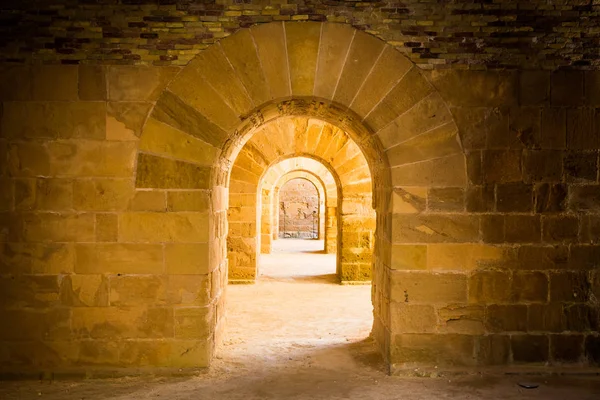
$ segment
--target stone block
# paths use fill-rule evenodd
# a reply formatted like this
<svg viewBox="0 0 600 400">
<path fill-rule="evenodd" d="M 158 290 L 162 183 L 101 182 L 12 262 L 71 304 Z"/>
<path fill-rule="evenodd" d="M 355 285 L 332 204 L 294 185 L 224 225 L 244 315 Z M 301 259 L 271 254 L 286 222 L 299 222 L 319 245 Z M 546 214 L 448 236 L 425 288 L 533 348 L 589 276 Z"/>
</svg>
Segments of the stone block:
<svg viewBox="0 0 600 400">
<path fill-rule="evenodd" d="M 79 65 L 78 75 L 79 79 L 78 83 L 79 99 L 83 100 L 96 101 L 107 100 L 106 68 L 102 66 L 90 65 Z"/>
<path fill-rule="evenodd" d="M 565 215 L 559 216 L 545 216 L 543 219 L 543 241 L 550 243 L 566 243 L 577 242 L 580 224 L 579 218 L 575 216 Z"/>
<path fill-rule="evenodd" d="M 172 367 L 171 363 L 172 341 L 162 341 L 154 340 L 150 341 L 142 340 L 126 340 L 119 344 L 119 365 L 133 367 L 149 367 L 153 368 L 162 367 Z"/>
<path fill-rule="evenodd" d="M 595 244 L 600 243 L 600 216 L 596 215 L 586 215 L 581 217 L 580 239 L 582 243 Z"/>
<path fill-rule="evenodd" d="M 523 163 L 524 172 L 523 170 L 524 180 L 527 182 L 540 182 L 544 181 L 548 182 L 560 182 L 563 174 L 563 164 L 562 160 L 563 152 L 558 150 L 529 150 L 524 152 Z"/>
<path fill-rule="evenodd" d="M 220 149 L 229 135 L 226 132 L 192 106 L 188 104 L 171 92 L 166 91 L 157 102 L 152 112 L 151 117 L 181 131 L 196 137 Z"/>
<path fill-rule="evenodd" d="M 576 106 L 583 105 L 584 99 L 584 71 L 578 71 L 560 70 L 553 73 L 551 77 L 551 104 L 557 106 Z"/>
<path fill-rule="evenodd" d="M 507 303 L 511 298 L 511 276 L 510 272 L 498 271 L 475 271 L 469 278 L 469 302 L 474 303 L 488 304 L 499 303 Z"/>
<path fill-rule="evenodd" d="M 206 83 L 210 83 L 210 87 L 214 90 L 233 111 L 236 115 L 247 115 L 254 107 L 243 85 L 240 81 L 236 72 L 222 50 L 221 46 L 210 46 L 206 50 L 199 53 L 190 63 L 194 68 L 191 75 L 185 68 L 171 87 L 176 87 L 177 84 L 187 84 L 191 86 L 197 83 L 198 79 L 193 80 L 192 76 L 201 76 Z"/>
<path fill-rule="evenodd" d="M 36 341 L 47 340 L 67 340 L 71 339 L 71 311 L 66 308 L 37 309 L 28 308 L 24 309 L 4 309 L 0 310 L 0 317 L 3 323 L 0 329 L 0 339 L 13 342 L 19 341 L 36 340 Z"/>
<path fill-rule="evenodd" d="M 95 214 L 96 224 L 96 241 L 101 242 L 116 242 L 118 239 L 118 218 L 117 214 Z"/>
<path fill-rule="evenodd" d="M 371 112 L 365 117 L 365 122 L 372 130 L 376 132 L 383 128 L 392 121 L 427 97 L 433 91 L 432 87 L 423 76 L 418 68 L 412 67 Z"/>
<path fill-rule="evenodd" d="M 401 78 L 412 66 L 409 60 L 396 49 L 390 46 L 386 46 L 375 64 L 373 61 L 373 66 L 351 104 L 351 108 L 359 115 L 364 117 L 374 108 L 377 103 Z M 367 54 L 360 54 L 359 43 L 353 43 L 352 50 L 352 54 L 360 57 L 362 62 L 369 61 L 368 55 L 375 53 L 377 49 L 380 49 L 380 45 L 370 46 Z M 361 33 L 360 41 L 364 45 L 369 45 L 373 42 L 367 39 Z M 345 76 L 352 75 L 348 73 L 349 68 L 346 62 L 346 68 L 344 72 Z M 350 79 L 358 81 L 354 75 Z M 327 25 L 324 25 L 323 31 L 325 31 Z M 366 67 L 364 71 L 369 70 Z"/>
<path fill-rule="evenodd" d="M 600 365 L 600 336 L 594 335 L 588 335 L 585 340 L 584 344 L 585 348 L 584 352 L 587 359 L 589 363 L 596 366 Z"/>
<path fill-rule="evenodd" d="M 427 246 L 421 245 L 392 245 L 391 269 L 400 270 L 423 270 L 427 268 Z"/>
<path fill-rule="evenodd" d="M 546 71 L 521 71 L 519 77 L 519 105 L 539 105 L 546 104 L 550 99 L 550 72 Z"/>
<path fill-rule="evenodd" d="M 30 65 L 8 64 L 4 64 L 0 70 L 0 76 L 3 76 L 0 80 L 0 98 L 4 101 L 23 101 L 32 100 L 32 73 Z"/>
<path fill-rule="evenodd" d="M 208 211 L 210 208 L 210 202 L 209 193 L 205 191 L 169 191 L 167 194 L 167 209 L 174 212 L 181 211 L 195 211 L 199 212 Z"/>
<path fill-rule="evenodd" d="M 80 275 L 76 274 L 64 277 L 61 283 L 61 304 L 65 306 L 74 307 L 104 307 L 109 305 L 109 286 L 108 279 L 102 275 Z"/>
<path fill-rule="evenodd" d="M 414 214 L 394 214 L 392 221 L 392 238 L 394 243 L 432 243 L 455 242 L 471 242 L 478 241 L 479 237 L 479 217 L 474 215 L 426 214 L 412 215 Z"/>
<path fill-rule="evenodd" d="M 180 68 L 176 67 L 154 67 L 132 66 L 109 66 L 107 72 L 108 99 L 112 101 L 156 101 L 160 95 L 173 78 L 180 72 Z"/>
<path fill-rule="evenodd" d="M 505 241 L 508 243 L 539 243 L 541 240 L 541 220 L 539 216 L 521 215 L 511 215 L 509 214 L 505 216 Z"/>
<path fill-rule="evenodd" d="M 202 339 L 204 340 L 175 340 L 171 342 L 171 356 L 169 360 L 169 366 L 177 368 L 201 368 L 208 367 L 213 356 L 212 351 L 212 344 L 210 340 Z"/>
<path fill-rule="evenodd" d="M 128 213 L 119 215 L 119 240 L 129 242 L 181 242 L 196 243 L 207 242 L 209 237 L 208 226 L 208 214 L 195 212 L 167 213 L 158 213 L 141 212 L 137 213 Z"/>
<path fill-rule="evenodd" d="M 119 361 L 120 342 L 112 340 L 81 340 L 76 342 L 78 346 L 78 353 L 77 364 L 81 366 L 90 366 L 113 367 L 122 366 Z"/>
<path fill-rule="evenodd" d="M 211 299 L 211 281 L 207 275 L 173 275 L 168 277 L 167 298 L 168 303 L 172 305 L 183 306 L 204 306 L 208 305 Z"/>
<path fill-rule="evenodd" d="M 586 150 L 597 149 L 600 145 L 600 130 L 595 129 L 595 122 L 598 118 L 598 113 L 593 109 L 583 108 L 567 109 L 567 148 L 571 150 Z"/>
<path fill-rule="evenodd" d="M 196 164 L 210 166 L 217 161 L 219 153 L 219 149 L 208 143 L 192 135 L 185 133 L 153 118 L 149 118 L 145 124 L 143 134 L 139 143 L 140 150 L 154 154 L 161 155 Z"/>
<path fill-rule="evenodd" d="M 252 36 L 249 30 L 240 30 L 234 35 L 230 36 L 228 40 L 219 42 L 223 51 L 236 72 L 240 80 L 248 92 L 250 97 L 256 105 L 266 103 L 270 98 L 269 86 L 267 84 Z"/>
<path fill-rule="evenodd" d="M 469 335 L 446 334 L 442 335 L 438 334 L 403 334 L 392 336 L 391 351 L 391 358 L 392 368 L 397 367 L 406 366 L 413 367 L 417 365 L 458 366 L 472 366 L 476 362 L 473 358 L 474 342 L 474 337 Z"/>
<path fill-rule="evenodd" d="M 569 268 L 569 247 L 562 245 L 523 245 L 518 248 L 517 253 L 516 267 L 525 270 L 538 270 L 565 269 Z"/>
<path fill-rule="evenodd" d="M 157 306 L 166 304 L 167 298 L 167 278 L 160 276 L 150 276 L 127 275 L 123 276 L 110 276 L 109 281 L 110 288 L 109 301 L 111 306 L 124 307 L 151 305 Z"/>
<path fill-rule="evenodd" d="M 499 214 L 488 214 L 481 217 L 481 228 L 482 240 L 486 243 L 500 243 L 504 242 L 505 232 L 505 219 L 503 215 Z"/>
<path fill-rule="evenodd" d="M 470 186 L 466 191 L 466 195 L 465 204 L 467 212 L 491 212 L 495 210 L 495 195 L 494 186 L 490 185 L 484 185 L 482 186 Z"/>
<path fill-rule="evenodd" d="M 546 363 L 549 358 L 549 340 L 548 336 L 538 335 L 511 335 L 511 346 L 514 363 Z"/>
<path fill-rule="evenodd" d="M 186 244 L 174 243 L 165 245 L 165 265 L 167 274 L 181 275 L 194 274 L 203 275 L 209 273 L 209 259 L 208 255 L 209 247 L 208 243 L 202 243 Z"/>
<path fill-rule="evenodd" d="M 136 181 L 136 188 L 143 188 L 182 189 L 207 189 L 209 185 L 211 172 L 209 167 L 197 165 L 147 154 L 141 153 L 138 158 Z"/>
<path fill-rule="evenodd" d="M 104 139 L 106 132 L 106 104 L 98 102 L 8 102 L 3 104 L 4 112 L 0 126 L 4 137 L 16 139 Z"/>
<path fill-rule="evenodd" d="M 486 327 L 489 332 L 508 332 L 527 331 L 527 320 L 528 310 L 526 305 L 490 305 L 487 307 L 486 320 Z"/>
<path fill-rule="evenodd" d="M 352 62 L 346 62 L 340 76 L 334 95 L 333 100 L 341 104 L 348 106 L 351 104 L 361 86 L 371 71 L 378 66 L 378 62 L 384 49 L 385 44 L 376 38 L 363 32 L 357 32 L 352 41 L 347 56 L 347 60 L 352 60 Z M 372 80 L 371 84 L 375 86 L 377 82 Z M 381 97 L 386 93 L 380 93 Z"/>
<path fill-rule="evenodd" d="M 505 184 L 498 184 L 496 187 L 496 210 L 499 212 L 531 212 L 533 209 L 533 187 L 530 185 L 522 183 L 509 183 Z"/>
<path fill-rule="evenodd" d="M 433 270 L 439 269 L 452 270 L 470 270 L 492 268 L 500 268 L 511 261 L 512 256 L 509 248 L 485 245 L 477 243 L 470 243 L 468 244 L 429 244 L 427 255 L 427 268 Z"/>
<path fill-rule="evenodd" d="M 72 317 L 71 328 L 74 336 L 79 339 L 101 339 L 112 340 L 116 337 L 123 339 L 173 338 L 173 309 L 159 307 L 155 308 L 135 307 L 122 308 L 114 307 L 77 307 L 72 309 Z"/>
<path fill-rule="evenodd" d="M 542 118 L 540 136 L 538 142 L 540 143 L 540 147 L 544 149 L 557 149 L 561 150 L 566 148 L 567 141 L 566 136 L 567 123 L 566 122 L 566 109 L 557 107 L 553 108 L 547 107 L 542 110 Z"/>
<path fill-rule="evenodd" d="M 563 363 L 572 363 L 581 362 L 583 356 L 584 344 L 584 336 L 575 334 L 576 335 L 550 335 L 551 360 L 554 362 Z"/>
<path fill-rule="evenodd" d="M 176 308 L 174 311 L 174 334 L 175 338 L 184 339 L 193 339 L 202 340 L 210 337 L 214 328 L 214 310 L 210 307 L 187 307 L 183 308 Z"/>
<path fill-rule="evenodd" d="M 31 210 L 35 208 L 36 193 L 36 189 L 35 180 L 26 178 L 27 179 L 17 179 L 13 181 L 13 186 L 12 191 L 14 195 L 14 206 L 16 210 L 23 211 Z"/>
<path fill-rule="evenodd" d="M 322 24 L 314 22 L 309 22 L 302 24 L 285 24 L 286 45 L 292 94 L 296 96 L 308 96 L 313 94 L 315 82 L 316 67 L 319 50 L 321 30 Z"/>
<path fill-rule="evenodd" d="M 136 141 L 141 135 L 149 113 L 154 103 L 146 102 L 107 102 L 106 129 L 106 139 L 110 141 Z"/>
<path fill-rule="evenodd" d="M 408 272 L 392 271 L 392 277 L 391 300 L 396 302 L 415 303 L 465 303 L 467 299 L 467 278 L 464 274 L 448 273 Z"/>
<path fill-rule="evenodd" d="M 532 271 L 515 271 L 513 276 L 512 287 L 511 300 L 515 302 L 540 302 L 544 303 L 548 301 L 548 278 L 546 274 L 542 272 Z"/>
<path fill-rule="evenodd" d="M 36 181 L 36 188 L 35 192 L 36 196 L 35 201 L 35 209 L 39 210 L 56 211 L 69 210 L 73 208 L 73 184 L 72 180 L 66 179 L 42 178 L 38 178 Z"/>
<path fill-rule="evenodd" d="M 14 204 L 14 194 L 13 187 L 14 189 L 13 180 L 6 178 L 0 178 L 0 212 L 12 211 Z"/>
<path fill-rule="evenodd" d="M 321 35 L 321 39 L 316 72 L 314 94 L 319 97 L 332 99 L 335 91 L 336 86 L 345 63 L 347 54 L 354 35 L 351 27 L 343 24 L 323 24 Z"/>
<path fill-rule="evenodd" d="M 423 187 L 398 187 L 393 189 L 392 200 L 393 214 L 416 213 L 426 210 L 426 206 L 427 192 L 427 188 Z"/>
<path fill-rule="evenodd" d="M 532 304 L 528 306 L 527 323 L 527 330 L 530 332 L 561 332 L 564 330 L 565 320 L 563 313 L 563 307 L 561 303 L 551 303 L 547 304 Z"/>
<path fill-rule="evenodd" d="M 600 210 L 600 185 L 583 185 L 581 186 L 571 186 L 569 191 L 568 208 L 575 212 L 587 211 L 592 212 Z"/>
<path fill-rule="evenodd" d="M 446 100 L 450 106 L 479 107 L 496 107 L 510 105 L 516 105 L 518 101 L 519 84 L 518 82 L 519 78 L 518 73 L 510 71 L 482 71 L 442 69 L 436 69 L 429 73 L 432 84 L 433 84 Z"/>
<path fill-rule="evenodd" d="M 0 273 L 5 274 L 68 274 L 73 272 L 75 256 L 73 246 L 69 244 L 59 243 L 0 243 Z"/>
<path fill-rule="evenodd" d="M 598 178 L 598 151 L 571 151 L 564 154 L 564 177 L 567 182 L 580 183 L 585 183 L 596 182 Z"/>
<path fill-rule="evenodd" d="M 18 174 L 53 176 L 76 177 L 126 177 L 130 178 L 133 174 L 136 151 L 136 144 L 126 142 L 108 142 L 85 140 L 73 140 L 71 141 L 60 141 L 47 143 L 41 151 L 31 149 L 16 150 L 14 161 L 20 163 L 21 169 L 16 170 Z M 34 162 L 29 158 L 40 156 L 41 162 Z"/>
<path fill-rule="evenodd" d="M 499 183 L 518 182 L 522 180 L 522 173 L 521 169 L 522 159 L 522 152 L 514 150 L 489 150 L 483 152 L 482 165 L 484 183 Z"/>
<path fill-rule="evenodd" d="M 509 362 L 510 348 L 510 336 L 506 335 L 486 335 L 477 337 L 476 344 L 476 357 L 480 365 L 505 365 Z"/>
<path fill-rule="evenodd" d="M 430 333 L 436 331 L 437 317 L 433 306 L 427 305 L 412 305 L 404 303 L 393 302 L 390 304 L 391 320 L 391 332 L 396 334 L 403 333 Z"/>
<path fill-rule="evenodd" d="M 564 330 L 574 332 L 597 332 L 600 326 L 600 314 L 597 306 L 586 304 L 566 304 L 563 306 L 564 322 Z"/>
<path fill-rule="evenodd" d="M 467 174 L 464 155 L 460 154 L 456 154 L 436 159 L 424 161 L 420 163 L 408 164 L 392 168 L 392 183 L 395 187 L 414 186 L 466 186 Z"/>
<path fill-rule="evenodd" d="M 73 184 L 73 205 L 76 210 L 87 211 L 120 211 L 128 209 L 131 200 L 133 196 L 134 189 L 132 179 L 97 179 L 87 180 L 75 180 Z"/>
<path fill-rule="evenodd" d="M 463 188 L 430 188 L 428 191 L 427 204 L 429 211 L 452 212 L 457 212 L 464 211 L 465 207 L 465 193 Z"/>
<path fill-rule="evenodd" d="M 541 136 L 541 115 L 542 109 L 539 107 L 514 107 L 509 109 L 509 118 L 510 123 L 509 130 L 509 135 L 505 138 L 499 139 L 508 144 L 504 147 L 517 148 L 539 148 L 538 138 Z"/>
<path fill-rule="evenodd" d="M 543 183 L 541 184 L 535 185 L 534 191 L 535 203 L 535 209 L 536 213 L 553 213 L 565 211 L 567 207 L 567 199 L 568 189 L 565 184 L 555 184 Z"/>
<path fill-rule="evenodd" d="M 114 243 L 107 243 L 105 244 L 78 244 L 75 249 L 76 253 L 76 259 L 75 272 L 79 274 L 159 274 L 164 273 L 163 262 L 163 250 L 161 245 L 155 244 L 136 244 Z"/>
<path fill-rule="evenodd" d="M 58 276 L 54 275 L 21 275 L 0 277 L 0 293 L 2 293 L 0 300 L 0 305 L 6 308 L 41 308 L 39 309 L 54 307 L 59 304 L 59 283 Z"/>
<path fill-rule="evenodd" d="M 463 148 L 468 151 L 486 148 L 488 137 L 495 138 L 508 136 L 508 115 L 497 108 L 471 107 L 454 107 L 450 110 L 459 129 L 459 134 Z"/>
<path fill-rule="evenodd" d="M 484 183 L 483 155 L 483 151 L 471 151 L 466 153 L 466 160 L 467 168 L 468 182 L 472 185 L 483 185 Z"/>
<path fill-rule="evenodd" d="M 485 330 L 484 325 L 484 308 L 480 306 L 449 305 L 449 306 L 438 309 L 439 330 L 446 333 L 452 333 L 474 335 L 478 335 L 483 334 Z"/>
<path fill-rule="evenodd" d="M 594 245 L 572 245 L 570 247 L 570 257 L 568 265 L 568 268 L 572 270 L 594 270 L 598 268 L 600 257 L 600 246 Z"/>
<path fill-rule="evenodd" d="M 147 190 L 136 190 L 130 203 L 129 208 L 134 211 L 167 211 L 167 193 L 163 191 Z"/>
<path fill-rule="evenodd" d="M 562 271 L 558 272 L 550 272 L 550 300 L 553 301 L 572 302 L 583 303 L 588 301 L 590 293 L 590 283 L 587 271 Z"/>
<path fill-rule="evenodd" d="M 270 89 L 270 97 L 273 99 L 290 96 L 291 92 L 289 72 L 284 30 L 283 24 L 266 24 L 253 27 L 250 30 L 254 40 L 265 77 Z"/>
<path fill-rule="evenodd" d="M 47 242 L 51 241 L 62 242 L 93 242 L 95 238 L 94 228 L 95 222 L 94 214 L 83 214 L 65 213 L 61 214 L 55 213 L 27 213 L 22 216 L 22 222 L 23 230 L 20 234 L 24 241 L 35 242 Z"/>
<path fill-rule="evenodd" d="M 78 100 L 78 67 L 65 65 L 38 65 L 32 67 L 32 86 L 33 100 L 54 101 L 74 101 Z"/>
</svg>

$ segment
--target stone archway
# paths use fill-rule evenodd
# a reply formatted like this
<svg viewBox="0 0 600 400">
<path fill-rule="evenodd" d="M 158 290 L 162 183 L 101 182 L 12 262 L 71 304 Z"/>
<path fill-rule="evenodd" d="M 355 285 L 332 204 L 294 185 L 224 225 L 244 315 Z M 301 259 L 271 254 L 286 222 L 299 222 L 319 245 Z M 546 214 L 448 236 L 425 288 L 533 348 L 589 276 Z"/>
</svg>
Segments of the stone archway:
<svg viewBox="0 0 600 400">
<path fill-rule="evenodd" d="M 447 339 L 447 332 L 438 327 L 439 309 L 445 304 L 466 304 L 466 274 L 409 270 L 427 270 L 426 255 L 441 242 L 476 241 L 478 218 L 467 215 L 445 215 L 427 207 L 426 199 L 431 188 L 460 189 L 466 185 L 466 164 L 452 117 L 443 101 L 419 70 L 395 49 L 374 37 L 344 25 L 321 23 L 272 23 L 242 30 L 204 51 L 181 72 L 161 95 L 146 122 L 141 138 L 136 173 L 137 189 L 167 190 L 173 205 L 165 214 L 135 213 L 124 216 L 120 228 L 125 232 L 145 232 L 141 240 L 164 244 L 167 264 L 194 255 L 190 271 L 203 274 L 210 285 L 210 294 L 191 307 L 171 306 L 176 328 L 171 339 L 188 349 L 185 361 L 173 361 L 173 365 L 205 366 L 209 363 L 223 325 L 225 288 L 228 264 L 226 249 L 228 201 L 233 162 L 252 135 L 272 121 L 290 117 L 314 118 L 331 124 L 347 134 L 361 151 L 373 180 L 373 206 L 377 213 L 373 269 L 374 336 L 389 363 L 418 361 L 411 349 L 424 343 L 436 345 Z M 450 360 L 463 359 L 473 353 L 475 334 L 470 332 L 448 356 Z M 435 299 L 426 294 L 447 286 L 452 286 Z M 244 226 L 249 235 L 256 234 L 256 226 Z M 414 304 L 404 305 L 406 292 Z M 166 268 L 169 274 L 178 273 L 178 268 Z M 416 319 L 421 321 L 426 317 L 424 325 L 410 323 Z"/>
<path fill-rule="evenodd" d="M 276 212 L 278 193 L 283 184 L 294 177 L 303 177 L 311 181 L 318 189 L 323 202 L 321 212 L 322 216 L 319 231 L 319 238 L 325 240 L 326 252 L 333 253 L 337 250 L 336 240 L 337 234 L 337 218 L 339 186 L 335 178 L 327 168 L 315 160 L 303 157 L 285 159 L 271 167 L 264 175 L 262 181 L 262 189 L 267 191 L 271 202 L 270 207 L 264 207 L 265 202 L 269 198 L 263 198 L 263 209 L 268 214 L 261 218 L 271 221 L 271 240 L 277 240 L 277 233 L 279 222 L 279 214 Z M 263 252 L 269 248 L 269 244 L 265 245 L 264 240 L 261 244 Z"/>
<path fill-rule="evenodd" d="M 319 239 L 324 240 L 324 249 L 325 253 L 335 253 L 337 249 L 338 205 L 338 187 L 334 178 L 328 170 L 324 167 L 320 169 L 315 168 L 311 168 L 310 164 L 303 163 L 302 169 L 295 169 L 278 177 L 276 175 L 276 181 L 271 184 L 272 196 L 272 204 L 270 210 L 272 210 L 272 231 L 274 240 L 278 230 L 280 221 L 278 213 L 274 211 L 275 206 L 278 202 L 280 188 L 291 179 L 298 178 L 303 178 L 312 182 L 318 189 L 321 196 L 324 200 L 321 206 L 320 216 Z"/>
<path fill-rule="evenodd" d="M 301 157 L 311 159 L 325 167 L 333 177 L 339 189 L 340 226 L 346 225 L 346 229 L 336 234 L 343 239 L 338 242 L 337 272 L 342 283 L 371 280 L 371 262 L 374 238 L 375 216 L 371 208 L 372 200 L 372 183 L 368 164 L 359 147 L 346 133 L 331 124 L 315 118 L 299 117 L 283 117 L 265 123 L 254 130 L 250 139 L 245 142 L 235 157 L 231 170 L 229 190 L 230 205 L 228 213 L 230 230 L 228 236 L 229 268 L 229 281 L 252 282 L 256 277 L 259 242 L 258 223 L 261 183 L 262 177 L 269 172 L 270 167 L 279 164 L 282 159 Z M 253 226 L 257 229 L 246 229 Z"/>
</svg>

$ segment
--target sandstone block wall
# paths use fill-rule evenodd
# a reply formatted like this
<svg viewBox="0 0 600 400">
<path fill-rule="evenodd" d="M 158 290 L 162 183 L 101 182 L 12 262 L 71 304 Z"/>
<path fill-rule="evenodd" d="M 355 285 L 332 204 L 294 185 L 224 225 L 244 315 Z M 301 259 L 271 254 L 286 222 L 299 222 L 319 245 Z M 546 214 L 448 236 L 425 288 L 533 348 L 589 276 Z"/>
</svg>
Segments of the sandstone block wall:
<svg viewBox="0 0 600 400">
<path fill-rule="evenodd" d="M 33 371 L 110 369 L 128 367 L 197 367 L 208 365 L 214 344 L 216 309 L 225 275 L 209 267 L 209 242 L 207 205 L 211 202 L 210 193 L 202 190 L 176 191 L 138 188 L 135 181 L 136 160 L 142 126 L 158 95 L 179 70 L 178 68 L 65 66 L 13 66 L 3 77 L 2 105 L 4 110 L 0 126 L 0 319 L 0 348 L 2 372 L 28 370 Z"/>
<path fill-rule="evenodd" d="M 419 366 L 558 365 L 599 365 L 598 277 L 599 173 L 598 71 L 497 71 L 451 70 L 423 72 L 387 43 L 342 24 L 272 23 L 243 30 L 200 53 L 186 68 L 166 67 L 83 65 L 12 65 L 2 66 L 0 140 L 0 312 L 5 322 L 0 328 L 0 359 L 5 369 L 37 371 L 76 369 L 207 366 L 222 331 L 225 306 L 223 293 L 228 273 L 228 237 L 260 238 L 256 223 L 259 170 L 236 168 L 235 161 L 247 157 L 248 166 L 265 166 L 278 157 L 306 153 L 331 163 L 345 188 L 340 205 L 341 260 L 349 281 L 373 273 L 374 335 L 393 371 Z M 320 133 L 303 136 L 293 128 L 264 138 L 274 122 L 297 117 L 321 127 Z M 238 209 L 252 205 L 252 221 L 236 220 Z M 272 155 L 266 158 L 251 150 L 250 140 Z M 369 203 L 376 208 L 368 223 L 363 218 Z M 367 240 L 373 251 L 362 252 Z"/>
</svg>

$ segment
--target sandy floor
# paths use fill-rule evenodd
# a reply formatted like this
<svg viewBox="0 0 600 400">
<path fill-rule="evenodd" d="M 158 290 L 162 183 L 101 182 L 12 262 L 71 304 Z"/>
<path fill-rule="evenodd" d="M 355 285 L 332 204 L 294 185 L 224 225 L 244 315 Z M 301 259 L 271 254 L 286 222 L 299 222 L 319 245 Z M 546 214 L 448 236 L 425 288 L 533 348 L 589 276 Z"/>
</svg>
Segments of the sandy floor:
<svg viewBox="0 0 600 400">
<path fill-rule="evenodd" d="M 403 378 L 386 376 L 379 356 L 368 337 L 372 321 L 370 297 L 370 286 L 342 286 L 335 284 L 335 256 L 320 254 L 322 241 L 278 240 L 273 254 L 261 258 L 260 279 L 256 285 L 235 285 L 228 288 L 228 321 L 226 337 L 209 372 L 200 376 L 188 378 L 139 378 L 83 381 L 79 382 L 0 382 L 0 399 L 122 399 L 171 399 L 175 400 L 232 399 L 302 399 L 306 400 L 325 399 L 500 399 L 504 400 L 523 399 L 600 399 L 600 378 L 470 375 L 455 377 L 425 378 Z M 537 389 L 525 389 L 518 387 L 518 382 L 534 382 L 540 385 Z"/>
</svg>

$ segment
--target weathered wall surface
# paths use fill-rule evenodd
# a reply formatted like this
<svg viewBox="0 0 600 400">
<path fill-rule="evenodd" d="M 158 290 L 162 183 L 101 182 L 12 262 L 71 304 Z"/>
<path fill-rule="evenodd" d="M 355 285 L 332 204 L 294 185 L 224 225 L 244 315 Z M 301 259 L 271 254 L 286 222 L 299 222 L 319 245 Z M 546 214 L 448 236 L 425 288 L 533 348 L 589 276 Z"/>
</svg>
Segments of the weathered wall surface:
<svg viewBox="0 0 600 400">
<path fill-rule="evenodd" d="M 451 363 L 455 365 L 475 365 L 591 363 L 597 365 L 600 360 L 599 289 L 600 244 L 598 234 L 600 203 L 598 179 L 598 150 L 600 143 L 600 124 L 594 87 L 598 72 L 558 72 L 553 74 L 539 71 L 516 72 L 434 71 L 427 76 L 448 104 L 457 124 L 467 160 L 468 181 L 464 186 L 449 183 L 429 188 L 396 187 L 394 191 L 394 241 L 392 261 L 392 320 L 393 332 L 392 359 L 402 367 L 403 360 L 416 360 L 426 363 Z"/>
<path fill-rule="evenodd" d="M 29 68 L 17 67 L 3 77 L 2 92 L 3 109 L 0 139 L 0 210 L 0 358 L 3 370 L 18 371 L 22 369 L 43 370 L 78 368 L 149 367 L 186 367 L 206 365 L 211 358 L 216 304 L 220 297 L 218 280 L 226 276 L 208 268 L 208 217 L 205 207 L 210 201 L 209 193 L 201 190 L 137 190 L 134 176 L 142 126 L 157 96 L 180 69 L 171 67 L 159 68 L 50 66 Z"/>
<path fill-rule="evenodd" d="M 238 131 L 248 133 L 272 119 L 301 114 L 334 122 L 353 135 L 374 173 L 377 214 L 373 268 L 374 334 L 394 371 L 417 365 L 453 366 L 599 364 L 600 210 L 599 156 L 600 130 L 597 71 L 433 71 L 423 74 L 389 45 L 342 25 L 269 25 L 245 30 L 210 47 L 182 71 L 177 67 L 35 65 L 2 67 L 0 138 L 0 316 L 0 360 L 5 369 L 51 370 L 154 366 L 207 366 L 222 327 L 223 291 L 227 277 L 227 210 L 236 206 L 228 201 L 228 165 L 222 158 Z M 386 195 L 389 175 L 393 191 L 390 200 Z M 299 97 L 329 99 L 314 102 Z M 344 64 L 348 53 L 355 62 Z"/>
<path fill-rule="evenodd" d="M 279 226 L 279 236 L 283 238 L 287 237 L 308 238 L 318 239 L 319 219 L 319 196 L 316 187 L 310 182 L 304 179 L 297 178 L 289 181 L 279 190 L 279 202 L 280 206 L 279 215 L 279 220 L 283 222 Z"/>
<path fill-rule="evenodd" d="M 214 42 L 238 30 L 255 24 L 279 21 L 325 21 L 349 24 L 376 36 L 395 46 L 413 61 L 425 68 L 555 68 L 561 66 L 577 68 L 597 67 L 600 63 L 598 37 L 600 33 L 599 6 L 587 0 L 532 1 L 427 1 L 409 0 L 402 2 L 369 0 L 365 1 L 264 1 L 254 0 L 245 2 L 180 0 L 163 1 L 147 0 L 49 1 L 36 0 L 27 2 L 12 1 L 2 7 L 0 13 L 3 23 L 0 29 L 2 60 L 51 62 L 56 63 L 101 63 L 120 64 L 151 63 L 157 65 L 186 65 L 194 56 Z"/>
</svg>

